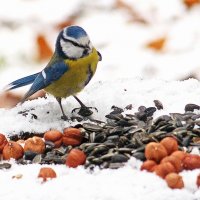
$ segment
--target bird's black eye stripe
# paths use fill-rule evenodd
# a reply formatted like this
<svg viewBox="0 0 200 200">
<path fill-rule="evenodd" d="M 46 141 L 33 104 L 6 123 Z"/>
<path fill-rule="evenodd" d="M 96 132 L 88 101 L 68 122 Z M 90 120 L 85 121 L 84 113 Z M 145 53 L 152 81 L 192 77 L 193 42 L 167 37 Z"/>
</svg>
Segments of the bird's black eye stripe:
<svg viewBox="0 0 200 200">
<path fill-rule="evenodd" d="M 82 52 L 82 57 L 83 57 L 89 54 L 88 49 L 84 49 L 83 54 Z"/>
<path fill-rule="evenodd" d="M 79 44 L 71 40 L 64 38 L 62 34 L 61 38 L 66 42 L 69 42 L 73 44 L 73 45 L 81 48 L 85 48 L 85 46 Z"/>
</svg>

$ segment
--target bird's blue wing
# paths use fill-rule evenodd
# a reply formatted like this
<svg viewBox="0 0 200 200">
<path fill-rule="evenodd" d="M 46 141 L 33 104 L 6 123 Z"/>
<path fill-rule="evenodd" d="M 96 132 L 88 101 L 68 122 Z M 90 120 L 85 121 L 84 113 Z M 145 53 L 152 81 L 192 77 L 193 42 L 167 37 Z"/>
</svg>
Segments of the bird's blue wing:
<svg viewBox="0 0 200 200">
<path fill-rule="evenodd" d="M 22 101 L 23 102 L 30 96 L 36 92 L 48 86 L 53 82 L 57 80 L 68 70 L 68 66 L 66 65 L 64 61 L 61 61 L 54 63 L 49 66 L 48 66 L 42 71 L 38 74 L 33 83 L 31 87 L 24 97 Z"/>
<path fill-rule="evenodd" d="M 32 74 L 32 75 L 21 78 L 10 83 L 5 87 L 5 90 L 10 90 L 18 88 L 24 86 L 28 85 L 34 82 L 35 78 L 37 77 L 39 73 L 35 73 L 37 74 Z"/>
</svg>

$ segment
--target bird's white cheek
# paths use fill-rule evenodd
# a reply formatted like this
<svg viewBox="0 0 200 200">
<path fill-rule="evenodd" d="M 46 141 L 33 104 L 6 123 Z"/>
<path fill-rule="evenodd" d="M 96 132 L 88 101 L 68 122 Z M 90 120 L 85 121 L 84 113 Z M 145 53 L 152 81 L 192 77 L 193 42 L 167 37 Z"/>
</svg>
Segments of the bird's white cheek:
<svg viewBox="0 0 200 200">
<path fill-rule="evenodd" d="M 72 44 L 68 42 L 66 42 L 62 40 L 60 41 L 62 49 L 62 50 L 67 57 L 72 58 L 80 58 L 82 56 L 83 50 L 82 48 L 75 46 Z"/>
<path fill-rule="evenodd" d="M 82 56 L 82 52 L 83 52 L 82 48 L 76 47 L 72 46 L 74 47 L 69 48 L 66 53 L 68 53 L 66 54 L 70 57 L 76 58 L 80 58 Z"/>
</svg>

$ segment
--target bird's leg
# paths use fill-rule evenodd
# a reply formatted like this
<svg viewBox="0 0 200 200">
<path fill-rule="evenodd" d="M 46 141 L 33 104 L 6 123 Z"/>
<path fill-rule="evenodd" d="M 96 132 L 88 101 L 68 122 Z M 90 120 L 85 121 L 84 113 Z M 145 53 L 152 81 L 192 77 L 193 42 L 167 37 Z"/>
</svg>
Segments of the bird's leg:
<svg viewBox="0 0 200 200">
<path fill-rule="evenodd" d="M 56 97 L 57 102 L 58 101 L 62 114 L 61 119 L 65 120 L 64 121 L 68 120 L 68 118 L 65 114 L 63 109 L 61 101 L 63 100 L 59 97 Z"/>
<path fill-rule="evenodd" d="M 79 110 L 78 114 L 84 117 L 86 117 L 91 115 L 94 113 L 89 109 L 93 109 L 93 108 L 98 112 L 97 108 L 93 107 L 89 107 L 85 106 L 82 102 L 78 97 L 74 95 L 73 97 L 77 100 L 81 107 L 79 108 L 75 108 L 72 110 L 72 114 L 75 110 L 79 109 Z"/>
</svg>

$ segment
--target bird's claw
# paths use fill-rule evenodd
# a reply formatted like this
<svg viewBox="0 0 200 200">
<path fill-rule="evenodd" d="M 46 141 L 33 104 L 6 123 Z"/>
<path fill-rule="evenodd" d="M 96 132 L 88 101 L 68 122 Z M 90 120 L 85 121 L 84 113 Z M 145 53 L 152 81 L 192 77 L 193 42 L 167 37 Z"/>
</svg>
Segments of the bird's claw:
<svg viewBox="0 0 200 200">
<path fill-rule="evenodd" d="M 64 116 L 61 116 L 61 119 L 65 121 L 69 120 L 69 119 L 66 115 L 62 115 Z"/>
<path fill-rule="evenodd" d="M 72 113 L 76 111 L 77 110 L 79 110 L 78 113 L 80 116 L 87 117 L 93 114 L 93 112 L 89 109 L 95 109 L 98 113 L 98 109 L 95 107 L 91 107 L 83 106 L 79 108 L 74 108 L 72 111 Z"/>
</svg>

